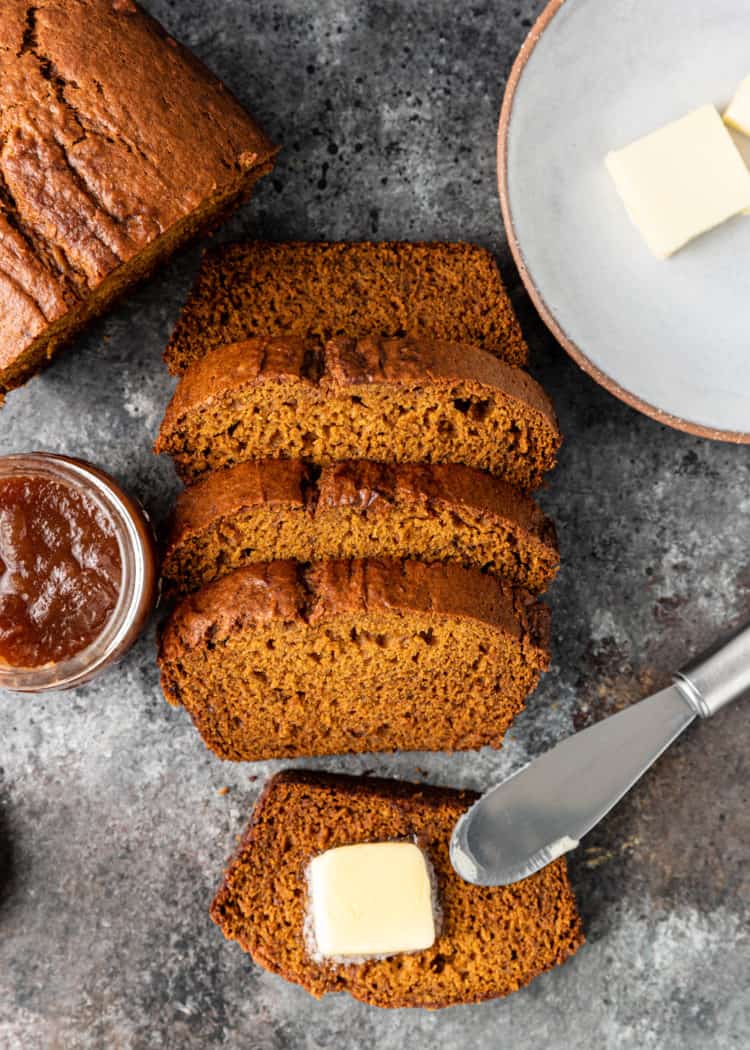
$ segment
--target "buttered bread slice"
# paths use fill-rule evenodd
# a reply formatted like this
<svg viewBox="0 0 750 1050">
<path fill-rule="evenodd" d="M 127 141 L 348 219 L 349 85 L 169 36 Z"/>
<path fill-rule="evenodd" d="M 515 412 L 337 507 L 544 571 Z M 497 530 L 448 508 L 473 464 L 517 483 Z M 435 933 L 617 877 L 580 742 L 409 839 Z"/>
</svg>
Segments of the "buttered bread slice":
<svg viewBox="0 0 750 1050">
<path fill-rule="evenodd" d="M 175 607 L 161 634 L 159 659 L 162 687 L 169 702 L 186 708 L 207 746 L 222 758 L 240 760 L 391 750 L 457 750 L 497 745 L 549 663 L 549 612 L 529 594 L 491 576 L 451 564 L 425 564 L 416 561 L 334 560 L 307 567 L 287 560 L 245 566 L 191 594 Z"/>
<path fill-rule="evenodd" d="M 527 491 L 536 488 L 555 463 L 561 439 L 552 405 L 543 390 L 528 374 L 475 347 L 433 340 L 368 336 L 361 339 L 335 338 L 321 350 L 296 337 L 260 338 L 219 348 L 192 364 L 180 382 L 164 417 L 155 451 L 170 453 L 183 480 L 192 481 L 208 471 L 248 460 L 298 457 L 321 465 L 348 458 L 401 463 L 456 463 L 490 472 Z"/>
<path fill-rule="evenodd" d="M 297 984 L 319 999 L 329 992 L 345 991 L 355 998 L 379 1007 L 417 1007 L 433 1009 L 506 996 L 572 956 L 584 942 L 582 927 L 563 857 L 512 887 L 477 887 L 462 880 L 451 867 L 448 845 L 455 822 L 478 797 L 471 792 L 391 780 L 293 770 L 278 774 L 268 782 L 213 902 L 210 914 L 227 938 L 236 941 L 261 966 Z M 320 959 L 312 949 L 309 933 L 313 889 L 309 875 L 313 862 L 335 850 L 364 844 L 409 843 L 418 847 L 434 876 L 436 935 L 430 945 L 420 950 L 364 960 Z M 394 909 L 406 902 L 393 899 Z"/>
</svg>

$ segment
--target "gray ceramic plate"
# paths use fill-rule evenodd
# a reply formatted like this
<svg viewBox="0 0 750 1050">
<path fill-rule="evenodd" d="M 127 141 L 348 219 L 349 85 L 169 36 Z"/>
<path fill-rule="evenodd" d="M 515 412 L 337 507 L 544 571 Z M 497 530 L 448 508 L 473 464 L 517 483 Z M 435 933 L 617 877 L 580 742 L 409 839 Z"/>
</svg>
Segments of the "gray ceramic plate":
<svg viewBox="0 0 750 1050">
<path fill-rule="evenodd" d="M 504 217 L 512 248 L 526 286 L 547 324 L 581 366 L 617 396 L 667 424 L 710 437 L 750 443 L 750 218 L 739 217 L 699 239 L 665 263 L 653 258 L 627 216 L 603 164 L 605 154 L 709 101 L 723 108 L 750 67 L 750 0 L 553 0 L 532 30 L 516 61 L 506 92 L 499 130 L 499 182 Z"/>
</svg>

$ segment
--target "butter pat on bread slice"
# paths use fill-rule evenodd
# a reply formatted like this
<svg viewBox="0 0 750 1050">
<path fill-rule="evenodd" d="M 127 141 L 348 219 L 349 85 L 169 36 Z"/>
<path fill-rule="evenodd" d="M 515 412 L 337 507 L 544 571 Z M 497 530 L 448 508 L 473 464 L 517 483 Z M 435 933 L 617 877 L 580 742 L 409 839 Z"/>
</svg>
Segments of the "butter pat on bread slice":
<svg viewBox="0 0 750 1050">
<path fill-rule="evenodd" d="M 375 957 L 423 950 L 433 945 L 436 935 L 433 911 L 431 880 L 424 855 L 414 843 L 391 841 L 340 846 L 314 857 L 309 868 L 311 911 L 316 949 L 324 957 Z"/>
<path fill-rule="evenodd" d="M 690 241 L 750 207 L 750 174 L 715 106 L 706 105 L 617 151 L 609 152 L 605 162 L 630 218 L 640 231 L 652 252 L 659 258 L 667 258 Z"/>
</svg>

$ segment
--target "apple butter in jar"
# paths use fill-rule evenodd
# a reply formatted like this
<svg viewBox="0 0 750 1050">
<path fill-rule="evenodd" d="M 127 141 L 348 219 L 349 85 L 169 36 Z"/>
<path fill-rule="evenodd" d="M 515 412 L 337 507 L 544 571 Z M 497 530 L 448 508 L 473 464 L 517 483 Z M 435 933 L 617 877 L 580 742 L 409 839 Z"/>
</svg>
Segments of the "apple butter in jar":
<svg viewBox="0 0 750 1050">
<path fill-rule="evenodd" d="M 0 688 L 34 691 L 70 687 L 90 679 L 123 655 L 142 630 L 155 599 L 156 569 L 151 531 L 142 509 L 106 474 L 88 463 L 46 452 L 0 457 Z"/>
</svg>

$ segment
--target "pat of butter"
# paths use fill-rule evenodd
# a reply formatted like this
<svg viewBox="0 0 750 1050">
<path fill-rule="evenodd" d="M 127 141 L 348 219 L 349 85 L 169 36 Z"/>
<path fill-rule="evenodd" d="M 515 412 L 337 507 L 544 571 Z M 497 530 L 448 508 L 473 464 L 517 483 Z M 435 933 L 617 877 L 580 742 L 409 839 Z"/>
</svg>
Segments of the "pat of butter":
<svg viewBox="0 0 750 1050">
<path fill-rule="evenodd" d="M 417 846 L 407 841 L 358 844 L 334 848 L 316 857 L 311 862 L 308 870 L 312 926 L 317 953 L 325 957 L 366 957 L 418 951 L 430 947 L 435 939 L 432 884 L 425 857 Z"/>
<path fill-rule="evenodd" d="M 607 155 L 606 164 L 629 215 L 656 256 L 666 258 L 694 238 L 750 207 L 750 174 L 715 107 L 707 105 L 623 148 Z"/>
<path fill-rule="evenodd" d="M 746 135 L 750 135 L 750 77 L 746 77 L 741 83 L 733 99 L 724 114 L 724 121 L 734 129 Z"/>
</svg>

